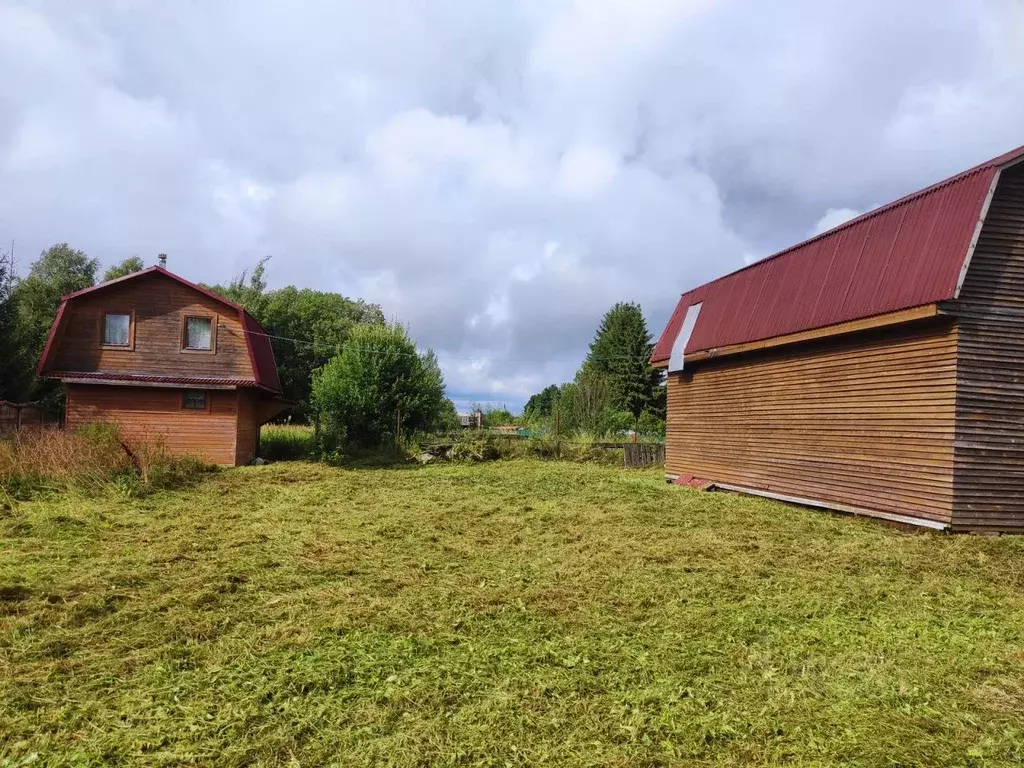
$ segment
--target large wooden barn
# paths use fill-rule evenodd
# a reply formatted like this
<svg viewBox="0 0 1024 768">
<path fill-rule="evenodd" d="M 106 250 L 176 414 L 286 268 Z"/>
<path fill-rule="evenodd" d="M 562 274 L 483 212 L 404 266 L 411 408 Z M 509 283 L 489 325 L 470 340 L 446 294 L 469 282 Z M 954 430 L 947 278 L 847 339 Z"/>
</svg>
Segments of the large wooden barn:
<svg viewBox="0 0 1024 768">
<path fill-rule="evenodd" d="M 273 351 L 265 330 L 245 309 L 158 266 L 64 296 L 37 369 L 42 377 L 63 381 L 67 394 L 66 425 L 68 429 L 96 422 L 116 423 L 127 443 L 161 444 L 171 454 L 192 454 L 216 464 L 236 465 L 248 462 L 256 455 L 260 426 L 289 406 L 283 399 Z"/>
<path fill-rule="evenodd" d="M 1024 164 L 1023 147 L 870 212 L 821 235 L 683 294 L 653 353 L 652 363 L 668 368 L 667 470 L 670 481 L 744 492 L 931 527 L 965 531 L 1024 531 Z"/>
</svg>

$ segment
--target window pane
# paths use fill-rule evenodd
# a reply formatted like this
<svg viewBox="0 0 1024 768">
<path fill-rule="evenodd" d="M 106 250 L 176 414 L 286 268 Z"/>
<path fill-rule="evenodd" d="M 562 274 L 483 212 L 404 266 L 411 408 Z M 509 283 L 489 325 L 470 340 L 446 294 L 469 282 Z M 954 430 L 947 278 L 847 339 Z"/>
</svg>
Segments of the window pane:
<svg viewBox="0 0 1024 768">
<path fill-rule="evenodd" d="M 210 318 L 189 317 L 186 321 L 186 346 L 189 349 L 208 350 L 212 348 L 212 324 Z"/>
<path fill-rule="evenodd" d="M 126 314 L 105 314 L 104 339 L 104 344 L 108 345 L 129 346 L 129 338 L 130 316 Z"/>
<path fill-rule="evenodd" d="M 202 410 L 206 409 L 206 392 L 189 392 L 184 394 L 184 408 L 189 409 Z"/>
</svg>

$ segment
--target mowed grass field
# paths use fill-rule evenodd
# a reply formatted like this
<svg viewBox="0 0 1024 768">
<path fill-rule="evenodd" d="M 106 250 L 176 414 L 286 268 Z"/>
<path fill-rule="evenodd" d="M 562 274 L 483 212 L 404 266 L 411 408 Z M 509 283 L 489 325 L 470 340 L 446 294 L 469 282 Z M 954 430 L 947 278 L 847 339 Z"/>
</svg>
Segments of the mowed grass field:
<svg viewBox="0 0 1024 768">
<path fill-rule="evenodd" d="M 1024 761 L 1024 539 L 919 534 L 765 501 L 665 486 L 660 474 L 534 460 L 473 465 L 351 471 L 298 462 L 224 471 L 189 489 L 136 499 L 59 497 L 0 510 L 0 765 L 342 766 L 1011 765 Z"/>
</svg>

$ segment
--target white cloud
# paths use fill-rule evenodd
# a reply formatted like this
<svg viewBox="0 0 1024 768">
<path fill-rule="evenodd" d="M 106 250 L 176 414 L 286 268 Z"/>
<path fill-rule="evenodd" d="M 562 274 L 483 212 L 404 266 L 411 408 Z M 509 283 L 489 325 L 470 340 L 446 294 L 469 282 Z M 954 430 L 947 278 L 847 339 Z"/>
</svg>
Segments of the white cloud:
<svg viewBox="0 0 1024 768">
<path fill-rule="evenodd" d="M 935 0 L 765 4 L 742 0 L 622 0 L 480 3 L 463 0 L 396 4 L 76 3 L 71 11 L 41 1 L 0 4 L 0 71 L 15 74 L 0 79 L 0 239 L 16 238 L 22 258 L 64 239 L 109 262 L 168 251 L 174 269 L 196 280 L 223 281 L 270 252 L 270 281 L 330 289 L 380 302 L 388 316 L 406 321 L 421 345 L 437 349 L 453 391 L 511 401 L 572 374 L 604 310 L 617 300 L 641 301 L 657 334 L 681 291 L 793 243 L 818 230 L 1024 142 L 1024 16 L 1016 0 Z"/>
<path fill-rule="evenodd" d="M 849 208 L 830 208 L 825 213 L 816 223 L 810 235 L 816 235 L 821 234 L 853 219 L 860 215 L 862 212 Z"/>
</svg>

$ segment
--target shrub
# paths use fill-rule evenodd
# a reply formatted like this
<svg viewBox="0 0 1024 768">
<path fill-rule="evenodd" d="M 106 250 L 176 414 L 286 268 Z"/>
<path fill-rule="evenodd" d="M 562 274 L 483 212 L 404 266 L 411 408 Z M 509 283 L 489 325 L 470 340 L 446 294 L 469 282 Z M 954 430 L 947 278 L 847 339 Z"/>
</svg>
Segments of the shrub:
<svg viewBox="0 0 1024 768">
<path fill-rule="evenodd" d="M 455 410 L 444 394 L 444 381 L 435 356 L 429 351 L 421 355 L 402 326 L 356 326 L 341 352 L 316 373 L 313 384 L 313 403 L 320 426 L 319 449 L 322 455 L 331 456 L 350 452 L 353 448 L 370 449 L 397 443 L 398 433 L 411 434 L 421 430 L 436 430 L 450 425 Z"/>
</svg>

